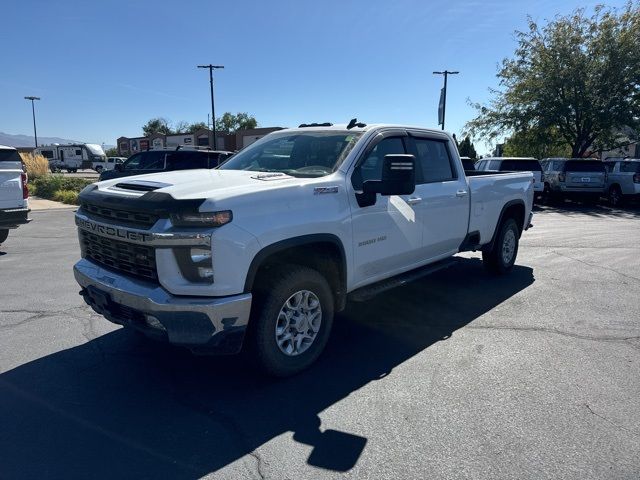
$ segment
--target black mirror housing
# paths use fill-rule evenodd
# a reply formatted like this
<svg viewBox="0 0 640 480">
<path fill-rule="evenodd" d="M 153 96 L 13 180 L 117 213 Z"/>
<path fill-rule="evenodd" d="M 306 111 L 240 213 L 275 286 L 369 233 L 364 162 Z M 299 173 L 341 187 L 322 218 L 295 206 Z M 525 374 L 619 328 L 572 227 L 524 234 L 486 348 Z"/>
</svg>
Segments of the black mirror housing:
<svg viewBox="0 0 640 480">
<path fill-rule="evenodd" d="M 389 154 L 384 157 L 381 180 L 369 180 L 364 182 L 363 187 L 363 193 L 367 194 L 376 193 L 387 196 L 392 195 L 411 195 L 415 190 L 415 159 L 414 155 L 402 154 Z"/>
<path fill-rule="evenodd" d="M 116 163 L 115 162 L 114 169 L 119 172 L 123 171 L 123 163 Z"/>
</svg>

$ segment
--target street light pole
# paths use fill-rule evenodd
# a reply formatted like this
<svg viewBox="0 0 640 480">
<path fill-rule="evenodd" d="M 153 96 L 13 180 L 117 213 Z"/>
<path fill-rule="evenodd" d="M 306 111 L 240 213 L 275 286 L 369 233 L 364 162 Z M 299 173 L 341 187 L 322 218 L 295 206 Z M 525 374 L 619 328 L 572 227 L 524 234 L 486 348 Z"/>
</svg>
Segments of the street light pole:
<svg viewBox="0 0 640 480">
<path fill-rule="evenodd" d="M 213 140 L 213 144 L 214 150 L 217 150 L 217 143 L 215 121 L 214 93 L 213 80 L 213 69 L 224 69 L 224 66 L 220 65 L 214 65 L 210 64 L 208 65 L 198 65 L 197 68 L 205 68 L 209 69 L 210 77 L 210 88 L 211 102 L 212 120 Z"/>
<path fill-rule="evenodd" d="M 442 93 L 442 100 L 441 98 L 442 106 L 442 120 L 441 124 L 442 126 L 442 130 L 446 129 L 445 128 L 445 121 L 446 103 L 447 83 L 448 75 L 454 75 L 460 73 L 457 71 L 450 71 L 446 70 L 442 71 L 434 71 L 433 74 L 444 75 L 444 87 Z"/>
<path fill-rule="evenodd" d="M 33 120 L 34 132 L 35 148 L 39 147 L 38 146 L 37 135 L 36 124 L 35 113 L 34 100 L 40 100 L 40 97 L 31 96 L 27 96 L 23 98 L 31 101 L 32 105 L 32 112 Z"/>
</svg>

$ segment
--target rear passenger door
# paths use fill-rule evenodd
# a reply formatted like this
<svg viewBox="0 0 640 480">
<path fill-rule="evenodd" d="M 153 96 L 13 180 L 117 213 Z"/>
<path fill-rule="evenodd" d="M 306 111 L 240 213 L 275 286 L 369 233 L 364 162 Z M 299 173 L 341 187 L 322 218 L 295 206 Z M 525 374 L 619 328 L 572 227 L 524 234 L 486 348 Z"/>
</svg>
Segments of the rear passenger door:
<svg viewBox="0 0 640 480">
<path fill-rule="evenodd" d="M 463 172 L 459 170 L 458 165 L 454 158 L 448 137 L 430 133 L 410 132 L 409 143 L 410 152 L 416 156 L 416 191 L 422 199 L 423 229 L 423 259 L 434 260 L 456 253 L 467 234 L 469 214 L 469 194 L 467 182 Z"/>
</svg>

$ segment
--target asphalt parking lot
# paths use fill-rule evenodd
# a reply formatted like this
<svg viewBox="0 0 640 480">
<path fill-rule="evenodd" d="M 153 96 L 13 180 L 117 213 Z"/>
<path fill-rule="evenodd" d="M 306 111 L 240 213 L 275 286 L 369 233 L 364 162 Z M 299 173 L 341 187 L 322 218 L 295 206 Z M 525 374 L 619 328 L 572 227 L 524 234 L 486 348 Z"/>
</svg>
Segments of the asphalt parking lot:
<svg viewBox="0 0 640 480">
<path fill-rule="evenodd" d="M 279 478 L 437 478 L 640 479 L 640 211 L 566 206 L 537 211 L 534 228 L 523 235 L 516 269 L 508 277 L 491 277 L 483 271 L 478 254 L 465 254 L 459 265 L 361 304 L 353 304 L 338 318 L 328 349 L 318 363 L 303 374 L 284 380 L 264 379 L 251 372 L 241 357 L 196 357 L 184 351 L 146 341 L 105 321 L 82 303 L 71 269 L 79 254 L 72 211 L 33 212 L 33 222 L 14 231 L 0 249 L 0 478 Z"/>
</svg>

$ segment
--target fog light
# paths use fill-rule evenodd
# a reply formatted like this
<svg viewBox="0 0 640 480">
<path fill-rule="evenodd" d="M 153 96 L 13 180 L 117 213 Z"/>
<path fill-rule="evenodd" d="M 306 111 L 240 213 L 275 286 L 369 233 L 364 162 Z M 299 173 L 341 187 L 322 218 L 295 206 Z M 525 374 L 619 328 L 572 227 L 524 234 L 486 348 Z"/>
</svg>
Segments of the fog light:
<svg viewBox="0 0 640 480">
<path fill-rule="evenodd" d="M 195 248 L 191 248 L 190 253 L 191 261 L 195 264 L 206 263 L 211 266 L 211 261 L 212 253 L 210 249 L 194 247 Z"/>
<path fill-rule="evenodd" d="M 166 328 L 161 324 L 157 318 L 151 315 L 145 315 L 146 324 L 150 327 L 156 329 L 164 331 L 166 331 Z"/>
<path fill-rule="evenodd" d="M 207 279 L 212 279 L 214 273 L 212 268 L 202 267 L 198 267 L 198 274 L 200 278 Z"/>
</svg>

